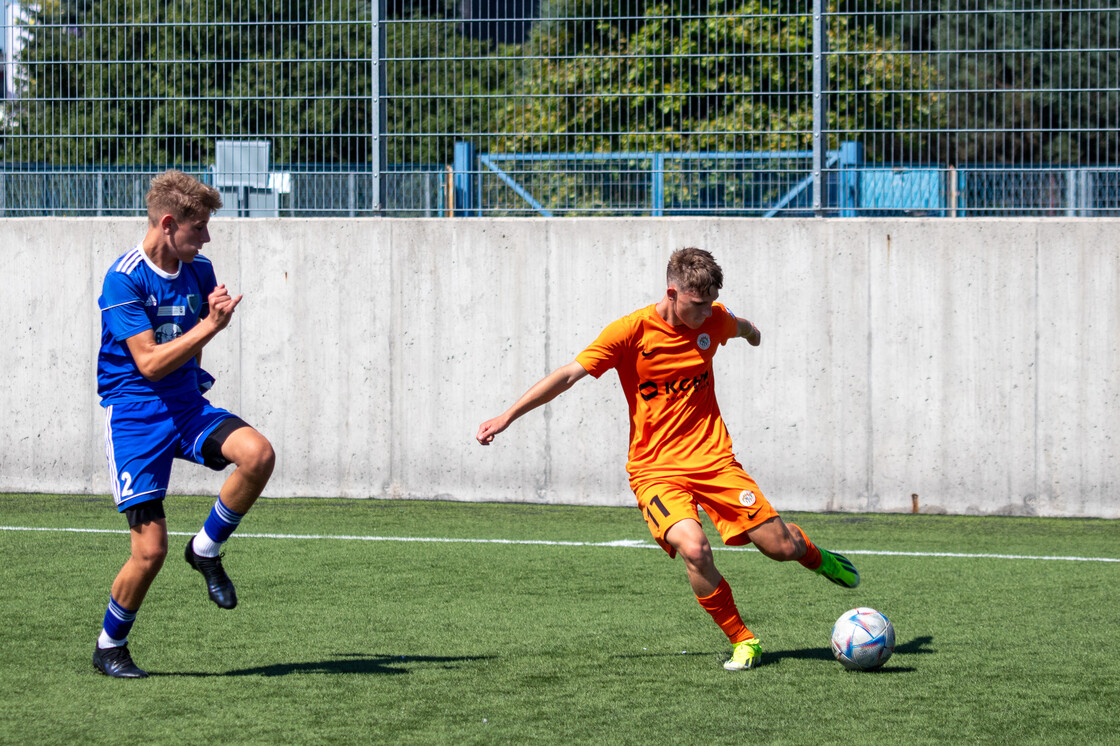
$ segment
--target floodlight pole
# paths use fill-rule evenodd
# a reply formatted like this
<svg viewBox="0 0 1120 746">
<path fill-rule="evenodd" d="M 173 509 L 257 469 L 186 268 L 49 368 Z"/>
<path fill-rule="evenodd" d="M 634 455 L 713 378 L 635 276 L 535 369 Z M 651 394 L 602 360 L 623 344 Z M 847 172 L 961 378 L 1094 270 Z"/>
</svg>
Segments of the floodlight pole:
<svg viewBox="0 0 1120 746">
<path fill-rule="evenodd" d="M 814 214 L 820 217 L 824 217 L 825 201 L 825 181 L 823 173 L 828 145 L 826 134 L 828 72 L 827 67 L 827 54 L 826 13 L 825 0 L 813 0 L 812 21 L 813 28 L 812 67 L 813 100 L 812 137 L 812 198 Z"/>
</svg>

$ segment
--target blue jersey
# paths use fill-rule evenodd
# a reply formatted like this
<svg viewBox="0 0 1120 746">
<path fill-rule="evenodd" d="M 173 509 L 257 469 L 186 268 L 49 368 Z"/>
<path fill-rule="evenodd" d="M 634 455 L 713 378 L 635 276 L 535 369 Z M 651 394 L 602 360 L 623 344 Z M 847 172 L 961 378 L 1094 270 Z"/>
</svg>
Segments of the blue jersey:
<svg viewBox="0 0 1120 746">
<path fill-rule="evenodd" d="M 208 297 L 217 284 L 210 260 L 199 254 L 190 264 L 180 263 L 178 272 L 169 275 L 152 263 L 141 247 L 137 246 L 116 260 L 107 273 L 98 302 L 102 318 L 102 335 L 98 361 L 98 390 L 103 407 L 118 402 L 190 397 L 198 395 L 200 369 L 194 356 L 178 369 L 156 382 L 149 381 L 140 372 L 126 344 L 128 338 L 148 330 L 154 331 L 156 344 L 161 344 L 176 338 L 193 328 L 208 311 Z"/>
</svg>

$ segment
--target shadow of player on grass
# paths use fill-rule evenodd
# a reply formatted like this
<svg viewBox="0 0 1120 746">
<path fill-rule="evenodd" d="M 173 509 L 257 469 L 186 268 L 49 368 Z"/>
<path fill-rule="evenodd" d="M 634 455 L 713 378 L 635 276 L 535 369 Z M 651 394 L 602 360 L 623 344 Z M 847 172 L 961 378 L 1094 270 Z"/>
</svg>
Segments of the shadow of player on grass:
<svg viewBox="0 0 1120 746">
<path fill-rule="evenodd" d="M 253 676 L 284 676 L 294 674 L 367 674 L 390 675 L 408 674 L 417 663 L 427 667 L 432 664 L 439 668 L 455 668 L 458 663 L 483 660 L 491 656 L 445 657 L 394 655 L 371 655 L 355 653 L 333 655 L 333 659 L 303 662 L 281 663 L 249 668 L 237 669 L 224 672 L 162 672 L 159 675 L 196 677 Z"/>
<path fill-rule="evenodd" d="M 899 665 L 899 656 L 933 654 L 933 650 L 927 646 L 932 642 L 932 636 L 923 636 L 915 638 L 908 642 L 896 645 L 891 659 L 883 668 L 865 672 L 878 674 L 903 673 L 915 671 L 912 667 Z M 779 651 L 763 651 L 763 664 L 777 664 L 786 659 L 810 659 L 830 661 L 834 662 L 835 658 L 830 648 L 804 648 L 806 649 Z"/>
<path fill-rule="evenodd" d="M 816 660 L 834 662 L 835 658 L 828 647 L 816 647 L 786 650 L 763 650 L 762 666 L 778 665 L 786 660 Z M 896 644 L 894 656 L 933 654 L 934 650 L 928 647 L 932 640 L 932 636 L 917 637 L 906 643 Z M 679 652 L 658 652 L 612 656 L 618 658 L 670 657 L 683 656 L 710 656 L 718 658 L 722 655 L 726 658 L 726 653 L 711 651 L 683 651 Z M 871 673 L 902 673 L 914 671 L 911 667 L 897 665 L 899 659 L 892 657 L 892 664 Z"/>
</svg>

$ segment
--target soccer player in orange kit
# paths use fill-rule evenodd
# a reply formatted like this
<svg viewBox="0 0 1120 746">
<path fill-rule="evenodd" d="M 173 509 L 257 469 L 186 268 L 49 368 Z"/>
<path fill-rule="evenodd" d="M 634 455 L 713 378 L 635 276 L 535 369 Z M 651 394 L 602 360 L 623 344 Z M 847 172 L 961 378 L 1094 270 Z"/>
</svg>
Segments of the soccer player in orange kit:
<svg viewBox="0 0 1120 746">
<path fill-rule="evenodd" d="M 663 299 L 613 322 L 575 360 L 559 368 L 534 385 L 504 413 L 481 424 L 475 439 L 487 446 L 516 419 L 561 394 L 589 373 L 596 378 L 615 368 L 628 403 L 631 423 L 627 469 L 631 486 L 653 537 L 673 558 L 679 553 L 685 564 L 690 584 L 699 602 L 733 643 L 732 655 L 723 668 L 734 671 L 755 667 L 762 659 L 759 639 L 743 623 L 729 586 L 715 566 L 713 553 L 699 520 L 698 507 L 703 507 L 728 546 L 753 543 L 763 555 L 779 561 L 794 561 L 842 586 L 854 589 L 859 583 L 859 574 L 846 557 L 815 546 L 797 525 L 784 522 L 737 460 L 715 396 L 712 360 L 718 347 L 739 336 L 754 346 L 760 345 L 761 333 L 749 320 L 737 318 L 716 300 L 723 283 L 723 272 L 709 252 L 686 247 L 672 253 L 667 270 L 667 288 Z"/>
</svg>

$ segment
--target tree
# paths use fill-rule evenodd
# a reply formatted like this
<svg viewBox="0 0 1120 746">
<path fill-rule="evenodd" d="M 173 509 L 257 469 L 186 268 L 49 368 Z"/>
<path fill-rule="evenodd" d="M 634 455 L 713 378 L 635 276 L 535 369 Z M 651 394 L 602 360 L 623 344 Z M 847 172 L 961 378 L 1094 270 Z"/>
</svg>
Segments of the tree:
<svg viewBox="0 0 1120 746">
<path fill-rule="evenodd" d="M 274 162 L 354 163 L 368 161 L 371 144 L 368 4 L 351 0 L 326 5 L 303 0 L 281 3 L 254 2 L 236 15 L 230 4 L 211 0 L 188 3 L 152 3 L 145 0 L 106 0 L 81 7 L 44 4 L 31 28 L 31 39 L 20 58 L 28 73 L 27 92 L 13 106 L 19 152 L 6 152 L 6 160 L 40 161 L 56 165 L 198 164 L 212 162 L 215 139 L 272 139 Z"/>
<path fill-rule="evenodd" d="M 943 4 L 944 8 L 933 33 L 936 46 L 945 53 L 937 55 L 945 94 L 941 103 L 951 128 L 944 137 L 948 161 L 955 164 L 1062 165 L 1103 165 L 1120 163 L 1120 98 L 1115 71 L 1120 70 L 1120 10 L 1083 10 L 1081 1 L 1053 0 L 1050 8 L 1010 8 L 1000 0 L 966 0 Z"/>
<path fill-rule="evenodd" d="M 813 20 L 800 3 L 783 0 L 660 0 L 607 17 L 582 18 L 585 0 L 569 0 L 571 8 L 542 23 L 531 43 L 534 57 L 514 83 L 489 146 L 492 151 L 542 153 L 745 153 L 774 153 L 767 162 L 718 158 L 694 159 L 665 176 L 666 208 L 711 210 L 713 205 L 767 206 L 795 185 L 806 166 L 782 161 L 778 152 L 811 150 L 814 144 L 813 57 Z M 866 141 L 870 160 L 897 160 L 902 154 L 928 151 L 931 130 L 937 129 L 935 70 L 925 55 L 908 51 L 899 39 L 884 35 L 875 23 L 859 23 L 859 17 L 830 13 L 828 23 L 826 147 L 837 148 L 842 134 Z M 615 166 L 601 165 L 597 176 L 611 191 L 595 197 L 580 187 L 580 175 L 557 174 L 537 179 L 533 193 L 550 205 L 592 210 L 620 202 L 620 191 L 638 189 L 630 202 L 643 208 L 651 202 L 639 177 L 614 176 Z M 633 169 L 650 171 L 649 164 L 635 162 Z"/>
<path fill-rule="evenodd" d="M 514 96 L 500 120 L 500 131 L 513 133 L 496 141 L 504 150 L 541 151 L 699 150 L 704 151 L 787 150 L 812 147 L 812 17 L 760 0 L 719 0 L 702 5 L 685 1 L 681 7 L 663 1 L 647 5 L 641 17 L 630 19 L 631 33 L 605 19 L 590 33 L 551 22 L 543 24 L 534 41 L 542 61 L 512 87 Z M 933 87 L 935 71 L 922 54 L 906 54 L 898 40 L 883 35 L 872 25 L 859 25 L 846 15 L 829 16 L 828 132 L 890 132 L 890 140 L 872 154 L 879 157 L 922 146 L 925 131 L 934 125 L 932 95 L 921 91 Z"/>
<path fill-rule="evenodd" d="M 281 3 L 258 1 L 241 6 L 217 1 L 152 3 L 147 0 L 81 0 L 82 5 L 43 4 L 21 59 L 30 76 L 24 97 L 8 105 L 15 127 L 5 157 L 9 161 L 35 161 L 57 165 L 212 164 L 217 139 L 264 139 L 272 142 L 272 161 L 279 164 L 368 164 L 374 143 L 373 32 L 369 3 L 358 0 L 325 3 L 297 0 Z M 466 133 L 489 130 L 493 107 L 486 98 L 502 91 L 507 69 L 488 40 L 472 41 L 460 35 L 453 5 L 395 0 L 389 10 L 400 15 L 386 26 L 384 58 L 387 156 L 389 163 L 444 164 L 451 160 L 454 140 Z"/>
<path fill-rule="evenodd" d="M 450 5 L 441 10 L 407 9 L 398 22 L 387 24 L 386 43 L 386 130 L 388 162 L 429 166 L 451 163 L 455 140 L 474 139 L 493 131 L 496 126 L 497 108 L 494 102 L 502 100 L 518 48 L 513 45 L 493 45 L 486 39 L 474 40 L 460 33 L 460 24 Z"/>
</svg>

